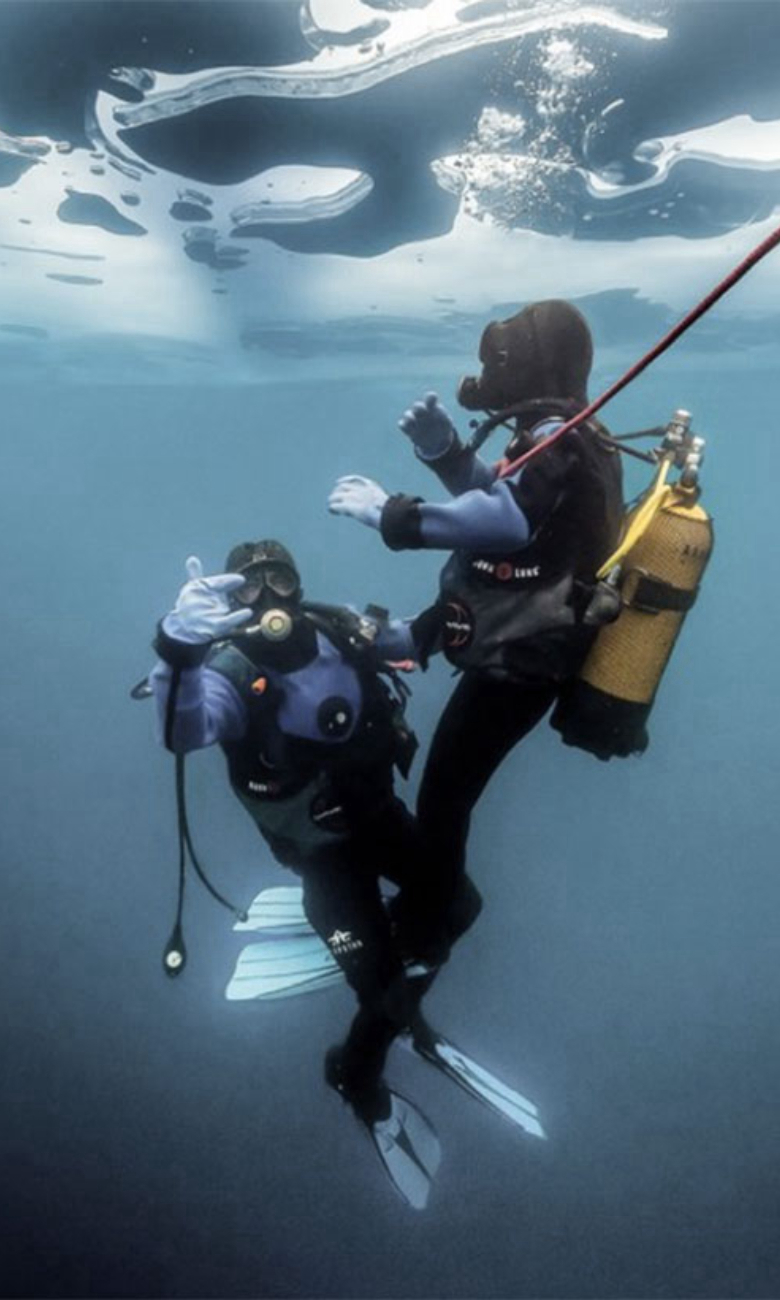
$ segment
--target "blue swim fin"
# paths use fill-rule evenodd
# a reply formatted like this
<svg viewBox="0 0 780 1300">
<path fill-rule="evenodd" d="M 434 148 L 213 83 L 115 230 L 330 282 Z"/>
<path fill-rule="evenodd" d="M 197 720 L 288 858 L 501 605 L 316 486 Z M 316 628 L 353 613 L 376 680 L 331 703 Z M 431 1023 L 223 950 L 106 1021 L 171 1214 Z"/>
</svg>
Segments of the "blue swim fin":
<svg viewBox="0 0 780 1300">
<path fill-rule="evenodd" d="M 528 1133 L 543 1140 L 547 1135 L 538 1119 L 538 1107 L 467 1056 L 451 1042 L 431 1029 L 420 1016 L 411 1032 L 403 1036 L 402 1042 L 456 1083 L 465 1091 L 504 1119 Z"/>
<path fill-rule="evenodd" d="M 356 1119 L 366 1130 L 388 1176 L 396 1191 L 407 1204 L 418 1211 L 426 1207 L 431 1185 L 440 1164 L 441 1149 L 438 1137 L 430 1122 L 411 1101 L 390 1089 L 381 1078 L 376 1078 L 364 1069 L 355 1070 L 355 1061 L 350 1069 L 343 1045 L 328 1049 L 325 1059 L 325 1081 L 351 1109 Z"/>
<path fill-rule="evenodd" d="M 245 947 L 239 955 L 235 970 L 225 992 L 226 1000 L 268 1000 L 308 993 L 331 986 L 343 980 L 343 974 L 326 946 L 314 933 L 309 935 L 265 939 Z"/>
<path fill-rule="evenodd" d="M 245 921 L 238 921 L 233 927 L 235 931 L 257 933 L 259 941 L 245 947 L 239 955 L 235 970 L 226 990 L 226 1000 L 268 1000 L 305 994 L 328 987 L 341 981 L 343 974 L 326 946 L 310 926 L 303 909 L 302 892 L 300 886 L 278 886 L 262 890 L 252 902 Z"/>
<path fill-rule="evenodd" d="M 304 913 L 301 886 L 278 886 L 262 890 L 253 901 L 248 911 L 246 921 L 238 921 L 234 926 L 235 931 L 260 931 L 265 934 L 282 937 L 312 935 L 314 932 Z"/>
<path fill-rule="evenodd" d="M 414 1104 L 396 1092 L 390 1091 L 390 1116 L 367 1125 L 372 1141 L 389 1178 L 399 1195 L 412 1208 L 419 1211 L 426 1209 L 430 1189 L 441 1160 L 441 1146 L 433 1126 Z"/>
</svg>

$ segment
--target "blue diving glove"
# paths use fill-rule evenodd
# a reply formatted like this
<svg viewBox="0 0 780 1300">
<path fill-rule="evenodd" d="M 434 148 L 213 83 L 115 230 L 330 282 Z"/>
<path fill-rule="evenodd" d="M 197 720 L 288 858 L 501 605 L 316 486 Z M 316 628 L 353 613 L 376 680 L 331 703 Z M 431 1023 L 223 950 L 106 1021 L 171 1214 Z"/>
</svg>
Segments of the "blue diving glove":
<svg viewBox="0 0 780 1300">
<path fill-rule="evenodd" d="M 245 584 L 245 578 L 239 574 L 223 574 L 207 578 L 203 576 L 202 562 L 192 555 L 186 562 L 187 581 L 180 591 L 175 607 L 162 621 L 162 629 L 166 635 L 176 640 L 191 644 L 206 643 L 229 634 L 252 618 L 252 609 L 232 610 L 227 597 Z"/>
<path fill-rule="evenodd" d="M 448 413 L 440 403 L 436 392 L 427 392 L 423 401 L 414 403 L 398 422 L 399 428 L 412 441 L 417 455 L 424 460 L 434 460 L 445 454 L 452 444 L 456 435 L 455 427 Z"/>
<path fill-rule="evenodd" d="M 331 513 L 344 515 L 354 518 L 372 528 L 379 529 L 383 507 L 389 496 L 382 487 L 372 480 L 361 476 L 346 476 L 339 479 L 329 498 L 328 507 Z"/>
</svg>

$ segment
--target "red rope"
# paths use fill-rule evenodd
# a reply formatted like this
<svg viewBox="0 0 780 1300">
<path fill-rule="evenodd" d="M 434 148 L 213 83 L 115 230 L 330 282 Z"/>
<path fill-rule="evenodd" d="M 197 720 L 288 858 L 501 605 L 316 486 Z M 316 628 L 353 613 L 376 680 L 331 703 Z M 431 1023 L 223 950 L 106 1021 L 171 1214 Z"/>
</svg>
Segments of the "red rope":
<svg viewBox="0 0 780 1300">
<path fill-rule="evenodd" d="M 579 413 L 542 441 L 514 461 L 508 462 L 504 459 L 498 462 L 498 478 L 505 478 L 513 475 L 531 459 L 549 448 L 569 431 L 586 421 L 632 381 L 666 350 L 762 259 L 780 243 L 780 226 L 761 243 L 693 309 L 664 336 L 658 343 L 609 388 Z"/>
</svg>

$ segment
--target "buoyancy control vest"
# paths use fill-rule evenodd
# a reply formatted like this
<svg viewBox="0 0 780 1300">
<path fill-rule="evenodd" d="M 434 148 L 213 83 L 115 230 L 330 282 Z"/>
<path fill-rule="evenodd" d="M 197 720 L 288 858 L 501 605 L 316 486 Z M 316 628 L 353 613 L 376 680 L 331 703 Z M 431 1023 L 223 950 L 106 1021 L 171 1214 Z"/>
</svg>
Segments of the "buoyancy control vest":
<svg viewBox="0 0 780 1300">
<path fill-rule="evenodd" d="M 407 776 L 418 742 L 404 719 L 405 698 L 408 691 L 382 660 L 375 645 L 382 610 L 367 618 L 346 608 L 304 603 L 300 614 L 325 636 L 357 674 L 361 692 L 361 713 L 347 739 L 338 739 L 345 714 L 345 702 L 338 697 L 323 699 L 318 712 L 323 741 L 304 739 L 285 734 L 278 723 L 280 692 L 263 673 L 261 652 L 250 657 L 240 638 L 215 644 L 207 660 L 208 668 L 225 676 L 238 691 L 248 710 L 248 729 L 239 741 L 223 743 L 232 788 L 283 865 L 303 865 L 351 834 L 356 821 L 392 794 L 392 768 Z M 395 689 L 388 686 L 379 674 L 387 673 Z"/>
<path fill-rule="evenodd" d="M 438 605 L 441 649 L 456 668 L 481 672 L 495 678 L 523 681 L 531 678 L 563 681 L 577 671 L 594 637 L 592 611 L 598 565 L 618 540 L 623 514 L 622 474 L 619 456 L 602 437 L 603 429 L 594 422 L 575 432 L 527 468 L 513 489 L 518 503 L 534 524 L 534 499 L 548 504 L 526 547 L 504 554 L 456 551 L 441 573 Z M 522 434 L 508 447 L 507 456 L 513 456 L 521 445 Z M 551 401 L 547 416 L 559 413 Z"/>
</svg>

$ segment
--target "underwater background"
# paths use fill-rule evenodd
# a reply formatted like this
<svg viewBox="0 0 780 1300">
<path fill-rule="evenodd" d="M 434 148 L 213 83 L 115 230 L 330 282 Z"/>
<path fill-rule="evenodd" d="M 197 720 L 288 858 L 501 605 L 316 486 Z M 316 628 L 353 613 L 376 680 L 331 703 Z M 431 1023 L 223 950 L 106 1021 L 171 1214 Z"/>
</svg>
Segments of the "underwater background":
<svg viewBox="0 0 780 1300">
<path fill-rule="evenodd" d="M 778 784 L 777 395 L 780 253 L 773 254 L 603 414 L 614 432 L 653 426 L 685 406 L 707 442 L 702 501 L 715 517 L 716 551 L 657 698 L 646 756 L 607 764 L 564 746 L 545 723 L 502 765 L 473 819 L 470 864 L 486 905 L 429 996 L 432 1023 L 539 1105 L 549 1140 L 525 1138 L 398 1048 L 388 1075 L 438 1127 L 445 1154 L 428 1210 L 415 1215 L 393 1195 L 363 1133 L 321 1079 L 322 1052 L 343 1034 L 353 1004 L 345 987 L 273 1004 L 225 1001 L 242 938 L 196 883 L 187 891 L 187 974 L 170 982 L 160 964 L 175 912 L 176 850 L 172 760 L 155 742 L 152 709 L 128 694 L 151 666 L 154 623 L 173 603 L 192 552 L 213 572 L 244 537 L 279 536 L 296 554 L 309 598 L 415 613 L 431 600 L 443 555 L 387 552 L 375 534 L 327 514 L 326 497 L 339 474 L 368 473 L 390 490 L 438 494 L 395 424 L 409 402 L 434 388 L 467 433 L 453 396 L 458 376 L 474 372 L 481 328 L 536 298 L 567 297 L 583 309 L 596 339 L 592 395 L 608 385 L 780 221 L 780 5 L 746 0 L 588 5 L 480 0 L 200 0 L 0 0 L 0 379 L 2 383 L 2 838 L 4 1295 L 52 1297 L 770 1297 L 780 1294 L 777 788 Z M 247 904 L 262 886 L 290 883 L 227 788 L 221 755 L 205 751 L 188 763 L 191 821 L 201 856 L 228 895 Z M 431 730 L 452 686 L 446 665 L 415 676 L 411 715 L 423 745 L 406 793 L 412 801 Z M 629 496 L 646 482 L 646 468 L 627 463 Z"/>
</svg>

